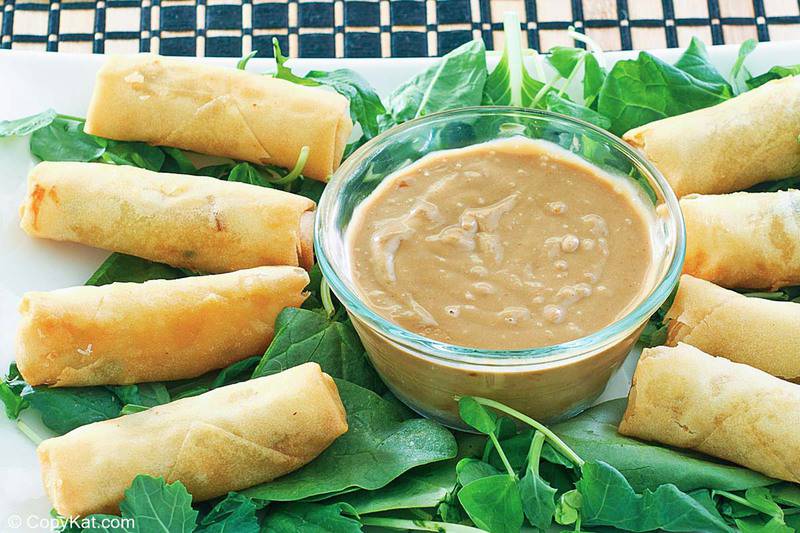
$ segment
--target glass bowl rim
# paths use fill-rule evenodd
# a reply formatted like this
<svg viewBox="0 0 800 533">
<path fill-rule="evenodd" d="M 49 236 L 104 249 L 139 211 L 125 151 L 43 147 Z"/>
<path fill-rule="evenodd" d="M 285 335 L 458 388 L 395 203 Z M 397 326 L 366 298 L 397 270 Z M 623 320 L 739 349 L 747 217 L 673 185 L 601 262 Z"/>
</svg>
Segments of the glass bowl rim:
<svg viewBox="0 0 800 533">
<path fill-rule="evenodd" d="M 510 106 L 473 106 L 448 110 L 413 119 L 390 129 L 369 140 L 346 159 L 336 171 L 325 188 L 318 203 L 314 231 L 314 248 L 322 274 L 330 287 L 348 311 L 382 336 L 412 351 L 433 359 L 459 364 L 498 366 L 540 365 L 577 358 L 614 344 L 629 335 L 663 305 L 675 287 L 681 274 L 685 255 L 686 239 L 684 222 L 677 197 L 663 175 L 637 151 L 614 134 L 584 120 L 549 111 Z M 478 349 L 437 341 L 410 331 L 380 316 L 363 303 L 354 290 L 343 280 L 327 257 L 325 246 L 329 214 L 336 212 L 333 208 L 340 188 L 352 175 L 352 171 L 371 156 L 377 148 L 387 144 L 396 135 L 429 123 L 476 114 L 481 115 L 526 115 L 530 117 L 565 123 L 570 126 L 591 130 L 643 171 L 656 183 L 675 229 L 674 245 L 667 270 L 645 297 L 622 317 L 601 329 L 580 338 L 553 345 L 514 350 Z"/>
</svg>

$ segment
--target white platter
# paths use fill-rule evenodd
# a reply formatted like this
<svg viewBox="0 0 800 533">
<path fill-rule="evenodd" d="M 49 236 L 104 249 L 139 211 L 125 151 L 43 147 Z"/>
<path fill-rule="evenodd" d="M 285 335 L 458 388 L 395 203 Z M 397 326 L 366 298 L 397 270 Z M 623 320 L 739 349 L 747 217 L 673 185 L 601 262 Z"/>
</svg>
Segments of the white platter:
<svg viewBox="0 0 800 533">
<path fill-rule="evenodd" d="M 30 290 L 47 290 L 82 284 L 109 253 L 82 246 L 31 239 L 20 230 L 18 224 L 18 207 L 24 194 L 25 176 L 35 162 L 28 151 L 28 138 L 0 139 L 0 285 L 0 374 L 4 373 L 13 358 L 13 342 L 17 321 L 16 307 L 23 293 Z M 65 114 L 85 116 L 96 72 L 102 63 L 102 56 L 0 51 L 0 120 L 17 118 L 51 108 Z M 0 413 L 0 531 L 46 531 L 51 505 L 43 494 L 34 445 Z M 292 60 L 292 65 L 300 72 L 312 69 L 352 68 L 366 77 L 381 94 L 385 95 L 407 78 L 429 65 L 435 59 L 367 59 L 315 60 Z M 762 43 L 745 63 L 753 74 L 758 74 L 777 64 L 786 65 L 800 63 L 800 42 Z M 611 381 L 601 400 L 609 399 L 626 395 L 637 354 L 633 352 L 623 367 Z M 728 72 L 736 57 L 738 46 L 719 46 L 708 49 L 712 59 L 721 72 Z M 260 72 L 274 69 L 274 61 L 254 59 L 248 68 Z M 675 61 L 682 51 L 673 49 L 652 52 L 667 61 Z M 609 62 L 632 57 L 634 52 L 606 53 Z M 234 67 L 236 61 L 231 59 L 203 59 L 207 61 Z"/>
</svg>

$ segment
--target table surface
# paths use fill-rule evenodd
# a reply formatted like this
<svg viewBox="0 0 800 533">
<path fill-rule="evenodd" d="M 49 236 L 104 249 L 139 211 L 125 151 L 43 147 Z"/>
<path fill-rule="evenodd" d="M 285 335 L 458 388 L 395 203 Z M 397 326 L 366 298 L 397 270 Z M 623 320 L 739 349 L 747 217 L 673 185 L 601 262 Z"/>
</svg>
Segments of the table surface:
<svg viewBox="0 0 800 533">
<path fill-rule="evenodd" d="M 519 12 L 529 47 L 545 51 L 556 45 L 574 45 L 566 30 L 571 25 L 592 37 L 606 50 L 659 48 L 685 46 L 694 35 L 709 44 L 739 43 L 751 37 L 761 41 L 800 39 L 800 0 L 257 0 L 101 0 L 97 1 L 53 0 L 3 0 L 0 48 L 92 53 L 157 52 L 167 55 L 238 57 L 257 49 L 259 56 L 272 56 L 271 39 L 277 37 L 284 51 L 295 57 L 412 57 L 441 55 L 470 39 L 482 36 L 489 49 L 502 47 L 502 15 L 509 10 Z"/>
</svg>

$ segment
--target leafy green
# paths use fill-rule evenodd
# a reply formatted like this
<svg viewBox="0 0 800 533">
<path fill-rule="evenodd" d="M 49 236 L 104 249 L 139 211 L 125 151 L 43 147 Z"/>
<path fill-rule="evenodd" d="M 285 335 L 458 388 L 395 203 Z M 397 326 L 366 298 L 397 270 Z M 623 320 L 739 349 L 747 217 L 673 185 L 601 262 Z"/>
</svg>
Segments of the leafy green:
<svg viewBox="0 0 800 533">
<path fill-rule="evenodd" d="M 57 116 L 47 125 L 33 132 L 30 141 L 30 150 L 35 156 L 44 161 L 81 161 L 86 162 L 93 161 L 102 156 L 105 151 L 105 146 L 98 141 L 96 137 L 84 133 L 83 129 L 84 125 L 83 121 L 64 118 Z"/>
<path fill-rule="evenodd" d="M 116 282 L 142 282 L 157 279 L 174 279 L 181 278 L 194 274 L 186 269 L 177 268 L 167 265 L 128 255 L 117 253 L 112 253 L 98 268 L 96 272 L 87 280 L 86 285 L 100 286 Z"/>
<path fill-rule="evenodd" d="M 459 483 L 463 486 L 468 484 L 475 480 L 486 477 L 498 475 L 502 472 L 492 465 L 484 461 L 469 457 L 460 460 L 456 466 L 456 470 Z"/>
<path fill-rule="evenodd" d="M 95 140 L 102 145 L 105 143 L 105 152 L 100 156 L 103 162 L 120 165 L 127 165 L 142 168 L 153 171 L 160 171 L 165 162 L 166 158 L 165 152 L 161 148 L 140 142 L 123 142 L 103 139 L 95 136 Z"/>
<path fill-rule="evenodd" d="M 474 40 L 460 46 L 442 57 L 440 61 L 421 73 L 416 75 L 395 89 L 388 98 L 388 107 L 391 115 L 397 123 L 444 110 L 481 105 L 486 78 L 486 61 L 483 40 Z"/>
<path fill-rule="evenodd" d="M 231 492 L 224 499 L 214 506 L 210 512 L 202 517 L 194 533 L 258 533 L 260 529 L 258 517 L 256 516 L 257 506 L 248 498 L 240 494 Z"/>
<path fill-rule="evenodd" d="M 711 61 L 704 43 L 698 37 L 692 37 L 690 44 L 674 66 L 699 80 L 719 86 L 723 91 L 728 85 L 727 80 L 721 75 Z"/>
<path fill-rule="evenodd" d="M 557 491 L 553 488 L 537 473 L 529 469 L 519 482 L 519 491 L 521 496 L 524 513 L 532 525 L 542 530 L 546 530 L 552 522 L 556 507 L 555 496 Z"/>
<path fill-rule="evenodd" d="M 770 81 L 800 74 L 800 64 L 787 66 L 775 66 L 771 68 L 765 73 L 755 77 L 749 78 L 746 82 L 748 88 L 752 90 Z"/>
<path fill-rule="evenodd" d="M 16 364 L 12 362 L 7 373 L 0 382 L 0 400 L 3 404 L 5 409 L 6 415 L 10 420 L 14 420 L 18 418 L 21 411 L 27 408 L 29 404 L 21 395 L 26 385 L 19 372 Z"/>
<path fill-rule="evenodd" d="M 611 120 L 611 132 L 621 134 L 633 128 L 653 121 L 721 103 L 730 97 L 729 91 L 716 84 L 700 80 L 680 69 L 670 65 L 646 52 L 641 52 L 636 60 L 622 60 L 615 64 L 607 76 L 599 94 L 598 111 Z"/>
<path fill-rule="evenodd" d="M 608 129 L 612 122 L 606 117 L 595 111 L 585 106 L 575 103 L 550 91 L 544 101 L 546 108 L 551 111 L 559 113 L 586 121 L 604 129 Z"/>
<path fill-rule="evenodd" d="M 519 107 L 526 107 L 531 106 L 540 90 L 544 87 L 544 83 L 538 81 L 531 77 L 526 68 L 523 61 L 524 51 L 520 37 L 518 16 L 512 12 L 506 15 L 504 26 L 506 41 L 500 62 L 486 79 L 483 90 L 482 103 L 489 105 L 511 105 Z"/>
<path fill-rule="evenodd" d="M 272 533 L 360 533 L 362 529 L 359 521 L 344 515 L 341 513 L 355 514 L 354 510 L 345 503 L 339 503 L 324 505 L 309 503 L 297 503 L 279 507 L 276 511 L 268 515 L 263 525 L 263 530 Z"/>
<path fill-rule="evenodd" d="M 32 387 L 28 385 L 22 392 L 22 398 L 28 402 L 32 408 L 40 412 L 43 424 L 58 434 L 64 434 L 80 426 L 117 417 L 123 405 L 119 399 L 110 389 L 103 387 L 63 388 Z"/>
<path fill-rule="evenodd" d="M 253 164 L 247 162 L 243 162 L 234 166 L 231 170 L 226 181 L 238 182 L 265 187 L 272 188 L 274 187 L 263 173 Z"/>
<path fill-rule="evenodd" d="M 465 423 L 484 434 L 491 434 L 495 432 L 498 422 L 498 417 L 493 413 L 480 404 L 473 397 L 464 397 L 459 402 L 459 414 L 461 418 Z"/>
<path fill-rule="evenodd" d="M 492 533 L 518 533 L 524 521 L 522 502 L 516 480 L 507 474 L 500 474 L 476 479 L 464 486 L 458 493 L 458 499 L 469 516 L 477 526 Z"/>
<path fill-rule="evenodd" d="M 257 377 L 279 373 L 284 370 L 310 361 L 317 362 L 322 367 L 323 371 L 336 378 L 340 378 L 379 393 L 383 391 L 385 387 L 368 361 L 365 351 L 349 321 L 343 322 L 330 320 L 321 313 L 300 308 L 286 308 L 279 314 L 275 324 L 275 336 L 252 376 Z"/>
<path fill-rule="evenodd" d="M 13 120 L 4 120 L 0 121 L 0 137 L 21 136 L 27 135 L 52 123 L 56 116 L 56 112 L 51 108 L 37 114 Z"/>
<path fill-rule="evenodd" d="M 584 464 L 582 468 L 582 478 L 575 484 L 581 495 L 581 504 L 580 513 L 584 524 L 616 527 L 635 532 L 658 530 L 681 532 L 710 531 L 732 531 L 718 513 L 710 511 L 692 497 L 680 491 L 675 485 L 665 484 L 658 487 L 655 491 L 645 490 L 642 495 L 636 494 L 623 475 L 611 466 L 601 461 L 592 461 Z"/>
<path fill-rule="evenodd" d="M 617 399 L 598 405 L 571 419 L 553 426 L 553 431 L 558 435 L 574 450 L 586 460 L 603 460 L 621 472 L 635 490 L 654 489 L 663 484 L 671 483 L 686 492 L 701 488 L 709 489 L 738 490 L 769 485 L 776 481 L 744 468 L 729 464 L 716 462 L 707 457 L 693 452 L 663 447 L 620 435 L 616 430 L 626 406 L 626 399 Z"/>
<path fill-rule="evenodd" d="M 747 81 L 751 76 L 744 64 L 746 57 L 755 50 L 757 43 L 754 39 L 748 39 L 741 44 L 735 63 L 731 71 L 731 78 L 734 95 L 738 95 L 745 92 L 749 89 Z"/>
<path fill-rule="evenodd" d="M 336 380 L 340 395 L 347 412 L 348 432 L 339 438 L 315 460 L 304 467 L 275 481 L 247 489 L 244 493 L 254 499 L 276 501 L 290 501 L 339 492 L 353 488 L 372 490 L 383 487 L 412 468 L 423 465 L 453 458 L 456 454 L 457 449 L 455 440 L 450 432 L 432 420 L 422 419 L 402 420 L 392 405 L 373 392 L 342 380 Z"/>
<path fill-rule="evenodd" d="M 163 383 L 156 382 L 154 383 L 144 383 L 136 385 L 112 386 L 108 387 L 120 400 L 124 404 L 131 404 L 144 407 L 151 407 L 170 402 L 170 396 L 169 392 Z"/>
</svg>

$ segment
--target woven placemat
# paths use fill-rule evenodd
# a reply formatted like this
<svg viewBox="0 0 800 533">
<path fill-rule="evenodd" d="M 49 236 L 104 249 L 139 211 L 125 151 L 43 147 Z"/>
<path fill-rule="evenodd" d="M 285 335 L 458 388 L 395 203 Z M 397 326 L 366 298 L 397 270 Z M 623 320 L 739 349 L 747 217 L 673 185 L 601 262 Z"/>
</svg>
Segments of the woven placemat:
<svg viewBox="0 0 800 533">
<path fill-rule="evenodd" d="M 710 44 L 737 43 L 752 37 L 762 41 L 800 39 L 800 8 L 798 0 L 329 0 L 124 0 L 86 1 L 3 0 L 0 48 L 73 52 L 111 53 L 153 51 L 168 55 L 239 57 L 257 49 L 260 56 L 272 56 L 271 39 L 276 36 L 287 54 L 302 57 L 397 57 L 441 55 L 473 37 L 483 37 L 489 49 L 502 43 L 502 16 L 508 9 L 519 13 L 529 46 L 544 51 L 555 45 L 573 45 L 566 30 L 571 24 L 592 37 L 606 49 L 641 49 L 683 46 L 695 35 Z"/>
</svg>

